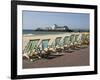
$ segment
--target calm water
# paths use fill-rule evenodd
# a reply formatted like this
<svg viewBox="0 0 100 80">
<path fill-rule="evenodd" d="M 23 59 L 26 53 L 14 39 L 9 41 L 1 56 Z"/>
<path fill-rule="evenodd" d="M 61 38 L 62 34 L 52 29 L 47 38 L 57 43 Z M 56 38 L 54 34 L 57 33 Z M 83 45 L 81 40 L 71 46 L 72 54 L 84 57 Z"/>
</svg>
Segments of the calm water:
<svg viewBox="0 0 100 80">
<path fill-rule="evenodd" d="M 66 33 L 64 32 L 57 32 L 53 31 L 55 32 L 51 31 L 53 32 L 47 31 L 40 31 L 28 30 L 23 30 L 23 34 L 37 34 L 35 35 L 40 34 L 38 35 L 42 34 L 40 35 L 45 34 L 57 34 Z"/>
</svg>

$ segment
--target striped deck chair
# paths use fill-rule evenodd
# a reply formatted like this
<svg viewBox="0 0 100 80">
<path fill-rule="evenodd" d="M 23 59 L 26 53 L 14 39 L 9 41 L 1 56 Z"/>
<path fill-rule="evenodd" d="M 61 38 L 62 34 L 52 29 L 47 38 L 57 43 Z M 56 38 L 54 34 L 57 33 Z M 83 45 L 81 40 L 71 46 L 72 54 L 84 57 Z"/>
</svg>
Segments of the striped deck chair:
<svg viewBox="0 0 100 80">
<path fill-rule="evenodd" d="M 84 33 L 82 36 L 82 45 L 88 45 L 89 43 L 89 34 Z"/>
<path fill-rule="evenodd" d="M 76 47 L 79 48 L 81 47 L 82 39 L 83 34 L 82 36 L 82 34 L 78 34 L 77 36 L 76 34 L 75 43 Z"/>
<path fill-rule="evenodd" d="M 60 43 L 60 47 L 63 51 L 64 49 L 64 42 L 65 36 L 61 38 Z"/>
<path fill-rule="evenodd" d="M 74 46 L 76 49 L 79 48 L 80 40 L 80 34 L 76 34 L 74 35 L 75 37 Z"/>
<path fill-rule="evenodd" d="M 53 53 L 57 52 L 56 51 L 55 42 L 55 38 L 54 40 L 50 40 L 48 44 L 48 49 Z"/>
<path fill-rule="evenodd" d="M 30 40 L 26 46 L 24 50 L 23 58 L 24 57 L 28 58 L 26 59 L 31 59 L 36 57 L 39 58 L 40 58 L 38 55 L 37 51 L 36 53 L 37 45 L 39 40 Z"/>
<path fill-rule="evenodd" d="M 45 50 L 46 51 L 48 47 L 49 39 L 44 39 L 46 40 L 42 40 L 42 50 Z"/>
<path fill-rule="evenodd" d="M 89 33 L 84 34 L 86 35 L 85 42 L 85 44 L 89 45 L 90 36 Z"/>
<path fill-rule="evenodd" d="M 23 51 L 23 58 L 25 58 L 30 59 L 29 54 L 30 56 L 30 51 L 31 43 L 33 42 L 29 41 L 25 47 Z"/>
<path fill-rule="evenodd" d="M 83 33 L 79 35 L 82 35 L 80 36 L 80 40 L 78 41 L 79 45 L 80 48 L 84 48 L 87 47 L 86 40 L 86 34 Z"/>
<path fill-rule="evenodd" d="M 64 42 L 61 41 L 62 37 L 58 37 L 55 39 L 55 43 L 56 51 L 57 53 L 61 53 L 63 49 L 62 48 L 62 43 Z"/>
<path fill-rule="evenodd" d="M 59 55 L 57 50 L 58 48 L 57 49 L 56 37 L 55 39 L 51 39 L 49 44 L 48 48 L 51 53 L 51 55 Z M 60 46 L 59 47 L 60 49 Z"/>
<path fill-rule="evenodd" d="M 72 36 L 65 36 L 64 40 L 63 38 L 64 51 L 67 52 L 65 51 L 70 52 L 71 52 L 70 48 L 71 44 L 70 37 Z"/>
<path fill-rule="evenodd" d="M 70 46 L 70 36 L 65 36 L 65 37 L 63 41 L 64 47 L 69 48 Z"/>
<path fill-rule="evenodd" d="M 72 34 L 70 37 L 70 47 L 71 49 L 75 49 L 76 45 L 75 47 L 75 34 Z"/>
<path fill-rule="evenodd" d="M 48 44 L 50 39 L 46 39 L 42 40 L 39 46 L 41 53 L 40 51 L 40 56 L 43 57 L 47 57 L 50 53 L 48 48 Z"/>
</svg>

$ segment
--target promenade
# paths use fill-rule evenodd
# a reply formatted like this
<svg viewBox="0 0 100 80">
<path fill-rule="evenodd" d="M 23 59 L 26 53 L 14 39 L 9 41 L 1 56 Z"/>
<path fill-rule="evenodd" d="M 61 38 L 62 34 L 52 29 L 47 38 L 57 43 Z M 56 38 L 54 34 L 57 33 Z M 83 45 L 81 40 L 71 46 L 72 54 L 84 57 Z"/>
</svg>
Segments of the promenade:
<svg viewBox="0 0 100 80">
<path fill-rule="evenodd" d="M 59 56 L 52 56 L 48 58 L 42 59 L 37 60 L 32 62 L 27 60 L 23 60 L 23 68 L 25 69 L 36 68 L 40 68 L 55 67 L 65 67 L 72 66 L 70 67 L 75 66 L 84 66 L 89 65 L 89 47 L 81 49 L 77 50 L 72 51 L 74 52 L 69 53 L 67 52 L 63 54 L 65 55 Z"/>
</svg>

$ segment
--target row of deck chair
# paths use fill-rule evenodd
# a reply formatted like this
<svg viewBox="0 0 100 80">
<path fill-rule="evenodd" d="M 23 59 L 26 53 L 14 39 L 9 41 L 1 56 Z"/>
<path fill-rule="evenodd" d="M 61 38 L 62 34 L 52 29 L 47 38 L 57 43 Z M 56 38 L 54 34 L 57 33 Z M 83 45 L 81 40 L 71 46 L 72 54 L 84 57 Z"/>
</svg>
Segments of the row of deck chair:
<svg viewBox="0 0 100 80">
<path fill-rule="evenodd" d="M 89 34 L 87 33 L 88 34 L 83 33 L 85 34 L 76 34 L 66 35 L 66 36 L 62 38 L 63 37 L 58 37 L 54 39 L 56 40 L 54 40 L 50 43 L 51 40 L 50 39 L 46 39 L 42 40 L 39 44 L 39 39 L 34 40 L 30 40 L 23 51 L 23 58 L 25 58 L 32 61 L 32 60 L 36 58 L 41 59 L 39 58 L 47 57 L 52 54 L 56 55 L 57 53 L 59 55 L 67 51 L 68 52 L 69 51 L 70 53 L 70 50 L 80 48 L 85 47 L 89 45 Z"/>
</svg>

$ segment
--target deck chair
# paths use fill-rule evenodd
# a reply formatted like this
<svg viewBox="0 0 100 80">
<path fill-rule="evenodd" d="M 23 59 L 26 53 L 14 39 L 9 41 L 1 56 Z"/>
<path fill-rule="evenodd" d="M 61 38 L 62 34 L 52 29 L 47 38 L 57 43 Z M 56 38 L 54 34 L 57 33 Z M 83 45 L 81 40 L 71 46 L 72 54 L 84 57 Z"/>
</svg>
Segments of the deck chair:
<svg viewBox="0 0 100 80">
<path fill-rule="evenodd" d="M 82 39 L 82 34 L 78 34 L 77 36 L 76 34 L 75 40 L 75 44 L 77 48 L 80 48 L 81 47 Z"/>
<path fill-rule="evenodd" d="M 70 48 L 71 44 L 70 37 L 72 36 L 65 36 L 63 40 L 64 52 L 67 52 L 65 51 L 70 52 L 71 52 Z"/>
<path fill-rule="evenodd" d="M 56 52 L 57 54 L 61 54 L 63 50 L 63 44 L 62 37 L 57 37 L 55 40 L 55 44 Z"/>
<path fill-rule="evenodd" d="M 75 35 L 75 40 L 73 44 L 75 49 L 78 49 L 79 48 L 80 40 L 80 34 L 75 34 L 74 37 Z"/>
<path fill-rule="evenodd" d="M 54 40 L 50 40 L 48 44 L 48 48 L 51 52 L 52 53 L 56 53 L 55 40 L 54 38 Z"/>
<path fill-rule="evenodd" d="M 88 46 L 86 43 L 86 34 L 83 33 L 79 35 L 82 35 L 80 36 L 80 40 L 77 42 L 79 42 L 79 46 L 80 48 L 84 48 Z"/>
<path fill-rule="evenodd" d="M 31 42 L 30 40 L 25 47 L 23 51 L 23 58 L 30 60 L 28 59 L 30 59 L 29 54 L 30 56 L 30 52 Z"/>
<path fill-rule="evenodd" d="M 30 40 L 26 46 L 24 50 L 24 52 L 23 56 L 30 60 L 33 58 L 41 58 L 37 55 L 39 54 L 36 52 L 38 40 Z"/>
<path fill-rule="evenodd" d="M 88 45 L 89 43 L 89 34 L 84 33 L 83 35 L 82 33 L 82 45 Z"/>
<path fill-rule="evenodd" d="M 49 39 L 46 39 L 42 40 L 39 46 L 40 50 L 40 56 L 43 57 L 41 58 L 46 57 L 50 55 L 50 52 L 48 48 Z"/>
<path fill-rule="evenodd" d="M 75 47 L 75 34 L 72 34 L 70 37 L 70 47 L 71 49 L 75 49 L 76 45 Z"/>
<path fill-rule="evenodd" d="M 85 44 L 89 45 L 89 41 L 90 37 L 89 39 L 89 33 L 86 33 L 85 36 Z"/>
<path fill-rule="evenodd" d="M 58 49 L 62 49 L 61 46 L 61 42 L 60 44 L 61 40 L 60 42 L 61 38 L 57 39 L 59 38 L 54 38 L 56 39 L 51 39 L 48 45 L 48 49 L 50 53 L 50 55 L 55 56 L 62 55 L 60 50 Z"/>
</svg>

